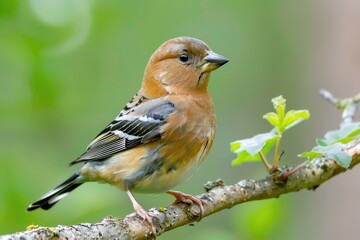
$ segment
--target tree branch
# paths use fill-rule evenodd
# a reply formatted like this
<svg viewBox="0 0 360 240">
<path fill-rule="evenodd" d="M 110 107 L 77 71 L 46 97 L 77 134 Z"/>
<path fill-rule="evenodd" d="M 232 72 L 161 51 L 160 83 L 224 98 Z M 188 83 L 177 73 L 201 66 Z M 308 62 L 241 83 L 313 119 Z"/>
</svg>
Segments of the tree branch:
<svg viewBox="0 0 360 240">
<path fill-rule="evenodd" d="M 279 180 L 281 172 L 277 172 L 259 180 L 242 180 L 235 184 L 231 185 L 226 185 L 220 180 L 205 184 L 206 193 L 198 196 L 206 203 L 204 206 L 204 217 L 208 216 L 222 210 L 245 202 L 262 199 L 274 198 L 286 193 L 298 191 L 302 189 L 315 189 L 324 182 L 347 170 L 339 165 L 334 160 L 323 158 L 319 158 L 307 163 L 300 169 L 291 175 L 284 181 Z M 10 235 L 1 236 L 0 239 L 17 239 L 21 240 L 30 239 L 86 239 L 90 238 L 103 239 L 150 239 L 154 238 L 148 225 L 143 222 L 136 214 L 131 214 L 123 218 L 107 217 L 99 223 L 85 223 L 69 226 L 45 227 L 39 227 Z M 180 203 L 163 209 L 151 209 L 150 212 L 155 216 L 154 221 L 157 231 L 157 235 L 197 220 L 200 213 L 200 209 L 198 205 L 194 204 L 190 206 Z M 360 163 L 360 141 L 356 141 L 349 144 L 345 151 L 352 156 L 351 168 Z M 284 173 L 297 167 L 285 167 L 281 169 Z"/>
</svg>

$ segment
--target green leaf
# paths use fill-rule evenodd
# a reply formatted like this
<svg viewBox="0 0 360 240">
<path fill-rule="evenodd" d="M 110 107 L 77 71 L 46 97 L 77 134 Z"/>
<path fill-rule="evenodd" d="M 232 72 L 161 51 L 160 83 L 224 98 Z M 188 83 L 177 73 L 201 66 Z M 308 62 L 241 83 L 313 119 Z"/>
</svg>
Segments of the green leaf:
<svg viewBox="0 0 360 240">
<path fill-rule="evenodd" d="M 251 138 L 241 140 L 231 143 L 231 151 L 237 154 L 237 158 L 232 161 L 232 165 L 238 165 L 244 162 L 251 161 L 257 161 L 261 159 L 259 155 L 260 150 L 265 156 L 271 148 L 276 142 L 276 141 L 280 136 L 276 133 L 274 128 L 273 130 L 267 133 L 259 134 Z"/>
<path fill-rule="evenodd" d="M 298 155 L 299 157 L 304 158 L 308 158 L 309 160 L 313 160 L 315 158 L 320 157 L 325 155 L 321 152 L 309 151 L 311 152 L 304 152 Z"/>
<path fill-rule="evenodd" d="M 231 152 L 235 152 L 236 150 L 240 148 L 241 144 L 240 141 L 234 141 L 236 142 L 232 142 L 230 145 L 231 147 L 230 151 L 231 149 Z"/>
<path fill-rule="evenodd" d="M 328 146 L 329 145 L 326 141 L 325 139 L 318 139 L 317 137 L 316 141 L 317 145 L 322 146 Z"/>
<path fill-rule="evenodd" d="M 344 151 L 345 146 L 346 145 L 339 142 L 336 143 L 329 146 L 317 146 L 313 148 L 311 152 L 305 152 L 299 155 L 301 157 L 306 157 L 310 160 L 314 159 L 314 158 L 323 156 L 332 159 L 338 163 L 340 165 L 345 168 L 349 167 L 352 160 L 352 157 Z"/>
<path fill-rule="evenodd" d="M 308 110 L 300 110 L 294 111 L 296 110 L 291 110 L 286 113 L 283 123 L 283 127 L 285 131 L 286 130 L 296 125 L 304 120 L 307 120 L 310 116 L 310 114 Z"/>
<path fill-rule="evenodd" d="M 265 119 L 272 125 L 275 127 L 278 127 L 280 124 L 279 118 L 278 114 L 274 113 L 275 112 L 271 112 L 266 114 L 262 117 Z"/>
<path fill-rule="evenodd" d="M 358 122 L 354 122 L 356 123 L 352 123 L 346 124 L 341 126 L 339 130 L 331 131 L 325 134 L 324 139 L 317 139 L 317 144 L 320 145 L 325 146 L 329 146 L 337 142 L 345 144 L 354 140 L 358 138 L 360 133 L 360 123 Z"/>
<path fill-rule="evenodd" d="M 308 119 L 310 115 L 308 111 L 306 110 L 291 110 L 286 113 L 285 114 L 286 104 L 286 99 L 281 96 L 272 99 L 273 105 L 276 111 L 276 113 L 272 112 L 266 114 L 262 117 L 265 119 L 272 125 L 276 127 L 277 131 L 280 135 L 286 130 L 296 125 L 302 121 Z"/>
</svg>

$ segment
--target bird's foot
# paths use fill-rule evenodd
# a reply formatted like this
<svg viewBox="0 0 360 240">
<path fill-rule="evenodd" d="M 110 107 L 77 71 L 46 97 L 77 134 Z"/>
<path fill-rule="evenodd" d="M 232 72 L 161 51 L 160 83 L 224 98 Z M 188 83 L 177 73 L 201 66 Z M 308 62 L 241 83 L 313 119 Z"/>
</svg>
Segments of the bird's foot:
<svg viewBox="0 0 360 240">
<path fill-rule="evenodd" d="M 132 194 L 130 190 L 127 190 L 128 196 L 129 196 L 131 201 L 132 201 L 133 207 L 137 215 L 139 216 L 145 221 L 149 224 L 152 230 L 153 236 L 154 234 L 154 239 L 156 239 L 157 234 L 155 225 L 154 224 L 152 218 L 157 216 L 151 214 L 145 210 L 144 209 L 135 199 Z"/>
<path fill-rule="evenodd" d="M 155 216 L 149 213 L 145 210 L 143 209 L 141 205 L 137 204 L 139 205 L 134 205 L 134 209 L 137 214 L 138 215 L 145 221 L 149 224 L 155 237 L 156 237 L 156 229 L 154 224 L 152 218 L 155 217 Z"/>
<path fill-rule="evenodd" d="M 200 219 L 203 217 L 204 213 L 204 206 L 205 202 L 203 200 L 188 194 L 183 193 L 179 191 L 176 191 L 170 190 L 165 193 L 167 193 L 175 197 L 176 198 L 175 201 L 170 204 L 171 207 L 171 205 L 175 205 L 180 202 L 181 202 L 192 205 L 194 202 L 198 204 L 200 208 L 199 220 Z"/>
</svg>

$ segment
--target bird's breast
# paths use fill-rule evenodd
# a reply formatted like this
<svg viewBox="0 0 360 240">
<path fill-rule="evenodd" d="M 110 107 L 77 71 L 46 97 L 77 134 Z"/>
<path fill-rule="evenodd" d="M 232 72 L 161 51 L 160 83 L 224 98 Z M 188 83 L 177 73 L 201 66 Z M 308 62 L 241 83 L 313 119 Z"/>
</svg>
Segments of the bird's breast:
<svg viewBox="0 0 360 240">
<path fill-rule="evenodd" d="M 162 192 L 170 189 L 191 176 L 199 167 L 207 155 L 212 145 L 215 132 L 215 119 L 212 102 L 205 108 L 201 105 L 195 105 L 193 100 L 191 105 L 186 105 L 186 109 L 180 109 L 169 116 L 168 124 L 164 125 L 163 133 L 161 139 L 157 144 L 156 154 L 151 153 L 147 156 L 155 156 L 149 158 L 150 162 L 155 162 L 150 166 L 157 166 L 157 169 L 152 168 L 148 175 L 135 183 L 133 189 L 144 192 Z"/>
</svg>

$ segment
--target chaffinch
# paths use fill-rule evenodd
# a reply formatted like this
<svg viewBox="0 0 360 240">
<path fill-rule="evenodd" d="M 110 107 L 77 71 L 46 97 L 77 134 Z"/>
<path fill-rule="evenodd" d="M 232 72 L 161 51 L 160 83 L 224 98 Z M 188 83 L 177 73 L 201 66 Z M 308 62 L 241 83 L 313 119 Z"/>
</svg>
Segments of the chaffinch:
<svg viewBox="0 0 360 240">
<path fill-rule="evenodd" d="M 65 181 L 28 206 L 28 211 L 40 208 L 47 210 L 73 190 L 85 182 L 93 181 L 104 182 L 114 185 L 127 192 L 137 214 L 149 223 L 154 232 L 154 227 L 151 217 L 134 198 L 132 191 L 136 191 L 152 193 L 165 192 L 175 196 L 175 202 L 198 203 L 202 210 L 202 201 L 193 196 L 169 190 L 192 175 L 209 152 L 214 139 L 216 118 L 212 101 L 208 93 L 208 84 L 210 72 L 227 63 L 228 59 L 211 51 L 208 45 L 200 40 L 188 37 L 179 37 L 167 41 L 160 46 L 151 57 L 146 67 L 143 82 L 140 90 L 126 105 L 120 113 L 89 145 L 84 153 L 69 165 L 83 164 L 80 169 Z"/>
</svg>

